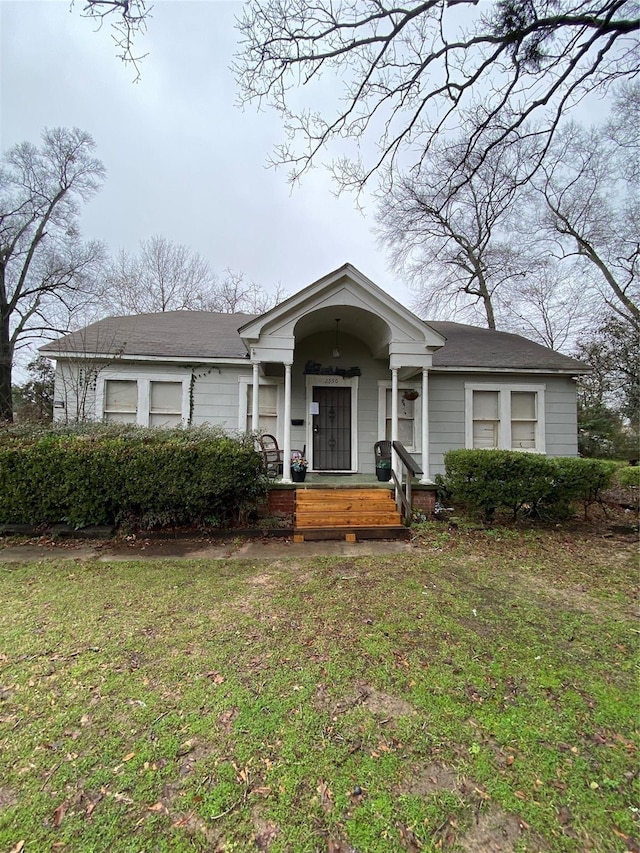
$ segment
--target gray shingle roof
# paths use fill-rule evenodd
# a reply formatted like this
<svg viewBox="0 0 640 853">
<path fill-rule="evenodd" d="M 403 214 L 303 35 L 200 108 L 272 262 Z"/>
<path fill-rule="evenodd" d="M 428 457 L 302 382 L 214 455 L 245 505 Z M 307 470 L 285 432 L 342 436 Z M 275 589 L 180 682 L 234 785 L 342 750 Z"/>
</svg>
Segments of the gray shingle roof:
<svg viewBox="0 0 640 853">
<path fill-rule="evenodd" d="M 54 357 L 60 353 L 94 353 L 127 356 L 151 356 L 170 360 L 174 358 L 201 359 L 224 358 L 247 358 L 247 350 L 237 331 L 257 315 L 186 311 L 169 312 L 106 318 L 44 346 L 40 351 Z M 430 321 L 429 325 L 447 339 L 446 345 L 434 353 L 433 368 L 461 369 L 465 368 L 583 372 L 587 369 L 584 364 L 517 335 L 452 322 Z"/>
<path fill-rule="evenodd" d="M 433 368 L 459 368 L 468 367 L 498 369 L 531 369 L 557 371 L 585 372 L 589 368 L 580 361 L 561 354 L 519 335 L 453 322 L 437 321 L 427 321 L 428 325 L 446 338 L 446 344 L 433 354 Z"/>
<path fill-rule="evenodd" d="M 79 331 L 63 337 L 41 348 L 43 354 L 70 353 L 105 353 L 126 356 L 149 356 L 173 358 L 243 358 L 247 356 L 247 350 L 238 334 L 238 328 L 250 321 L 256 315 L 189 311 L 170 311 L 166 312 L 107 318 L 96 322 Z"/>
</svg>

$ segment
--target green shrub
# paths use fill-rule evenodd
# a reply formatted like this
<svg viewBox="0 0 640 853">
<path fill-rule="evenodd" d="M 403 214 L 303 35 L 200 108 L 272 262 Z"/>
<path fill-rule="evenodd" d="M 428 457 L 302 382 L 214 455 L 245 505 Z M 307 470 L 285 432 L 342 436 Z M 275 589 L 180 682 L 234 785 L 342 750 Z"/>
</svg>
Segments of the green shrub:
<svg viewBox="0 0 640 853">
<path fill-rule="evenodd" d="M 94 524 L 112 524 L 125 522 L 142 525 L 200 523 L 213 519 L 226 524 L 243 519 L 266 494 L 266 485 L 261 456 L 255 451 L 251 437 L 232 437 L 219 430 L 146 430 L 130 427 L 98 427 L 87 431 L 87 427 L 26 430 L 5 430 L 0 438 L 0 522 L 27 522 L 35 524 L 62 521 L 78 527 Z"/>
<path fill-rule="evenodd" d="M 473 512 L 480 513 L 490 521 L 497 510 L 510 510 L 514 518 L 521 514 L 549 518 L 562 518 L 570 514 L 572 502 L 581 501 L 586 505 L 597 499 L 610 482 L 615 468 L 615 464 L 598 460 L 571 458 L 555 458 L 507 450 L 454 450 L 445 454 L 446 475 L 443 484 L 452 500 L 460 502 Z"/>
<path fill-rule="evenodd" d="M 640 466 L 636 465 L 617 468 L 615 474 L 615 478 L 622 488 L 636 489 L 640 489 Z"/>
</svg>

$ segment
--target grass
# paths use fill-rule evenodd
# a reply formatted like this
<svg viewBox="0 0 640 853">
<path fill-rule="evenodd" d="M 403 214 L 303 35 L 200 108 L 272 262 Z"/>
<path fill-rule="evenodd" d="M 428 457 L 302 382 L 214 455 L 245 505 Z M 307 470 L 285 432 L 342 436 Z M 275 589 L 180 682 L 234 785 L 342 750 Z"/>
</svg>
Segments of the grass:
<svg viewBox="0 0 640 853">
<path fill-rule="evenodd" d="M 277 562 L 55 562 L 15 565 L 0 565 L 0 851 L 240 851 L 360 853 L 454 850 L 553 851 L 626 851 L 638 836 L 638 625 L 631 610 L 638 565 L 634 546 L 625 541 L 551 531 L 447 530 L 428 524 L 411 554 L 384 558 L 300 558 L 292 546 L 290 559 Z"/>
</svg>

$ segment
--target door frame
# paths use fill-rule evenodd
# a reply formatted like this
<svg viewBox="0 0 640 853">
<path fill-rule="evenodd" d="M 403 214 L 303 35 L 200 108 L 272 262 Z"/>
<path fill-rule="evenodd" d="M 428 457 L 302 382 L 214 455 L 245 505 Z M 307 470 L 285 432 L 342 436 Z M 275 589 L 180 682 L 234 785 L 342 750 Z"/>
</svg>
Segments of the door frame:
<svg viewBox="0 0 640 853">
<path fill-rule="evenodd" d="M 310 471 L 314 471 L 313 452 L 313 417 L 310 412 L 313 399 L 313 387 L 351 388 L 351 469 L 343 469 L 352 473 L 358 473 L 358 399 L 359 377 L 352 377 L 348 378 L 335 375 L 306 374 L 306 406 L 307 418 L 306 439 L 307 455 Z M 329 473 L 323 470 L 323 473 Z"/>
</svg>

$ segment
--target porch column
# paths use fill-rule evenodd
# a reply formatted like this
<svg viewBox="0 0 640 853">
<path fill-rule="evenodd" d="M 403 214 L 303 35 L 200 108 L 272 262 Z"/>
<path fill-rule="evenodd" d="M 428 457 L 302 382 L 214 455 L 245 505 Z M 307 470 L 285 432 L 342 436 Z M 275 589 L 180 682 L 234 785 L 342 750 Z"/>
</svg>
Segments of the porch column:
<svg viewBox="0 0 640 853">
<path fill-rule="evenodd" d="M 283 453 L 283 468 L 282 483 L 291 483 L 290 469 L 291 449 L 291 396 L 292 386 L 291 377 L 292 363 L 285 363 L 284 407 Z"/>
<path fill-rule="evenodd" d="M 252 432 L 259 432 L 259 369 L 260 363 L 253 361 L 253 368 L 252 391 Z"/>
<path fill-rule="evenodd" d="M 430 451 L 429 442 L 429 422 L 428 417 L 429 413 L 428 400 L 428 391 L 429 387 L 428 378 L 428 368 L 422 368 L 422 389 L 421 412 L 421 436 L 422 458 L 422 465 L 423 473 L 420 481 L 423 485 L 432 483 L 429 471 L 429 455 Z"/>
<path fill-rule="evenodd" d="M 392 380 L 391 391 L 391 442 L 398 441 L 398 368 L 391 368 L 391 375 Z M 399 466 L 396 451 L 392 449 L 392 467 L 396 474 L 399 475 Z"/>
</svg>

